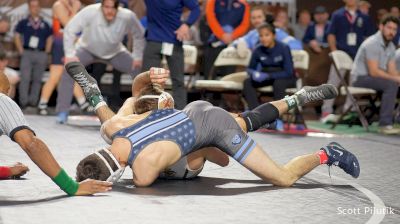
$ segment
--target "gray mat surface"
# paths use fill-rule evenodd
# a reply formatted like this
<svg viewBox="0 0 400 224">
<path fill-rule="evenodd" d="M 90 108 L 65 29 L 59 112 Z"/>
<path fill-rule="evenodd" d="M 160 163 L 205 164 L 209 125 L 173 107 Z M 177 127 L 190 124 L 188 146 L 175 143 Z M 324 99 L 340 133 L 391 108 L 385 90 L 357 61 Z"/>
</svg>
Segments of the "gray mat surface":
<svg viewBox="0 0 400 224">
<path fill-rule="evenodd" d="M 359 138 L 352 138 L 344 136 L 330 138 L 271 135 L 256 133 L 251 135 L 273 159 L 280 163 L 285 163 L 295 156 L 316 151 L 323 145 L 333 141 L 339 142 L 358 156 L 361 167 L 360 179 L 355 180 L 334 166 L 330 171 L 332 178 L 329 177 L 327 166 L 321 166 L 307 175 L 291 188 L 279 188 L 263 182 L 232 159 L 229 166 L 224 168 L 208 163 L 198 179 L 186 181 L 158 181 L 150 188 L 135 188 L 131 183 L 131 173 L 127 168 L 122 180 L 115 185 L 112 192 L 85 197 L 68 197 L 46 176 L 42 173 L 19 147 L 5 136 L 0 137 L 0 164 L 10 164 L 19 161 L 28 165 L 31 170 L 22 180 L 0 180 L 0 223 L 10 224 L 15 223 L 108 223 L 240 223 L 336 223 L 400 223 L 400 137 L 388 137 L 377 135 L 370 135 Z M 98 133 L 97 128 L 85 128 L 56 125 L 54 117 L 27 116 L 27 119 L 36 132 L 49 146 L 55 157 L 70 175 L 74 175 L 75 167 L 80 159 L 104 144 Z M 383 211 L 378 208 L 388 209 Z"/>
</svg>

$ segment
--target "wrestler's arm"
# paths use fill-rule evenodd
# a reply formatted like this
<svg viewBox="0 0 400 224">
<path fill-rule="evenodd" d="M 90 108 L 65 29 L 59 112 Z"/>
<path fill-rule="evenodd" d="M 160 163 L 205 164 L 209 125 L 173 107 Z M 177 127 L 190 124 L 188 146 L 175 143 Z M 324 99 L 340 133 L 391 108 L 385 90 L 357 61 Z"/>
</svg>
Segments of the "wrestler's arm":
<svg viewBox="0 0 400 224">
<path fill-rule="evenodd" d="M 48 176 L 54 180 L 56 176 L 61 172 L 61 168 L 51 153 L 49 149 L 45 143 L 39 138 L 35 136 L 31 130 L 27 129 L 23 129 L 14 133 L 14 139 L 28 155 L 37 166 Z M 109 191 L 111 185 L 110 183 L 91 180 L 90 180 L 79 183 L 79 187 L 75 195 L 85 195 Z"/>
<path fill-rule="evenodd" d="M 228 155 L 217 148 L 215 147 L 206 147 L 208 148 L 203 148 L 187 155 L 187 162 L 190 169 L 195 170 L 199 169 L 204 165 L 205 161 L 206 160 L 216 164 L 222 167 L 226 167 L 229 163 L 229 159 Z"/>
</svg>

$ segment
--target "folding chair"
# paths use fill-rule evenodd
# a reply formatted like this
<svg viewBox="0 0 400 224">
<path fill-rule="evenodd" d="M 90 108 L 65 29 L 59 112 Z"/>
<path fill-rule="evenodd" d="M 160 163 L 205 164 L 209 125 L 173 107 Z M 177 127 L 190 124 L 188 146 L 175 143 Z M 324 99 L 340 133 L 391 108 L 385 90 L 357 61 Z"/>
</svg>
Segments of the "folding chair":
<svg viewBox="0 0 400 224">
<path fill-rule="evenodd" d="M 197 64 L 198 52 L 198 48 L 192 45 L 183 45 L 184 60 L 184 64 L 188 66 L 194 66 Z M 192 82 L 194 74 L 195 73 L 189 73 L 189 77 L 187 79 L 185 76 L 185 86 L 188 91 L 192 86 Z M 163 56 L 161 63 L 162 67 L 168 69 L 167 61 L 165 56 Z M 172 89 L 172 83 L 171 79 L 168 79 L 164 87 L 166 89 Z"/>
<path fill-rule="evenodd" d="M 307 72 L 309 68 L 309 64 L 310 58 L 309 54 L 306 51 L 302 50 L 292 50 L 291 53 L 295 70 L 297 74 L 300 74 L 296 83 L 296 88 L 290 88 L 286 89 L 286 93 L 290 94 L 291 95 L 295 93 L 303 87 L 303 83 L 302 80 Z M 307 128 L 305 121 L 302 114 L 301 113 L 301 109 L 302 108 L 298 107 L 294 109 L 295 122 L 299 122 L 304 125 L 305 128 Z M 288 112 L 287 121 L 289 127 L 290 127 L 291 119 L 292 121 L 290 112 Z"/>
<path fill-rule="evenodd" d="M 372 97 L 376 95 L 376 91 L 372 89 L 367 88 L 355 87 L 349 86 L 345 79 L 345 77 L 349 75 L 353 65 L 353 61 L 350 56 L 343 51 L 338 50 L 330 53 L 330 57 L 332 58 L 333 64 L 336 71 L 336 75 L 339 77 L 341 85 L 340 94 L 344 92 L 349 98 L 354 109 L 355 108 L 359 116 L 360 121 L 363 127 L 367 131 L 369 131 L 368 125 L 369 126 L 368 122 L 357 101 L 354 96 L 368 96 L 372 104 L 373 102 Z M 352 107 L 349 107 L 346 111 L 342 112 L 338 120 L 339 121 L 334 122 L 331 128 L 333 130 L 336 126 L 343 118 L 347 113 L 349 113 Z M 345 69 L 345 75 L 341 77 L 340 71 Z"/>
<path fill-rule="evenodd" d="M 196 80 L 195 84 L 195 88 L 199 90 L 205 91 L 216 92 L 229 92 L 234 91 L 232 92 L 242 91 L 243 87 L 242 81 L 246 78 L 247 74 L 246 72 L 243 72 L 238 75 L 235 73 L 237 75 L 231 76 L 229 75 L 225 76 L 219 80 Z M 236 48 L 232 47 L 228 47 L 222 50 L 216 59 L 208 75 L 209 78 L 215 70 L 216 67 L 223 66 L 240 66 L 247 67 L 250 61 L 251 55 L 251 51 L 248 49 L 247 55 L 244 59 L 238 56 Z M 243 77 L 238 79 L 235 78 L 231 79 L 233 77 L 239 77 Z"/>
</svg>

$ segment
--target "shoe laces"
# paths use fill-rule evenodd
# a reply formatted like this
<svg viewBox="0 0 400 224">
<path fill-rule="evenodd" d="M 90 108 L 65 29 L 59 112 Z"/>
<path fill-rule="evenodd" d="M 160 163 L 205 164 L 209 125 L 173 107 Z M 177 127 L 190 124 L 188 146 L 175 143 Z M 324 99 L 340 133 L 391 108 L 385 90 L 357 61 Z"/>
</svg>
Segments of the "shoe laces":
<svg viewBox="0 0 400 224">
<path fill-rule="evenodd" d="M 313 90 L 315 91 L 306 92 L 307 100 L 310 101 L 320 100 L 320 99 L 324 98 L 324 94 L 323 94 L 322 90 Z"/>
</svg>

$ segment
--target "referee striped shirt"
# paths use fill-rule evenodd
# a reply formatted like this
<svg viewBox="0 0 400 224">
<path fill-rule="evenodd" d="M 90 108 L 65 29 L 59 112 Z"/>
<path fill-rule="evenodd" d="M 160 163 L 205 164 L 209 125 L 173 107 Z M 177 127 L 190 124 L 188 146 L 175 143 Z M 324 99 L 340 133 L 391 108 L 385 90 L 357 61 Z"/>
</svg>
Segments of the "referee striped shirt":
<svg viewBox="0 0 400 224">
<path fill-rule="evenodd" d="M 8 136 L 14 141 L 14 134 L 18 131 L 23 129 L 27 129 L 31 130 L 31 128 L 29 128 L 28 124 L 21 110 L 17 104 L 10 98 L 7 95 L 0 93 L 0 136 L 4 134 Z"/>
</svg>

